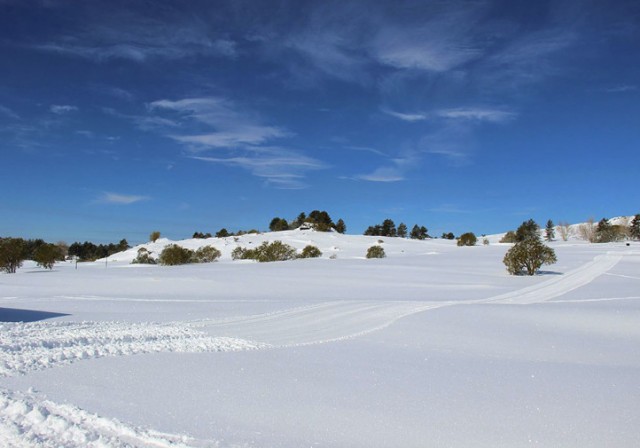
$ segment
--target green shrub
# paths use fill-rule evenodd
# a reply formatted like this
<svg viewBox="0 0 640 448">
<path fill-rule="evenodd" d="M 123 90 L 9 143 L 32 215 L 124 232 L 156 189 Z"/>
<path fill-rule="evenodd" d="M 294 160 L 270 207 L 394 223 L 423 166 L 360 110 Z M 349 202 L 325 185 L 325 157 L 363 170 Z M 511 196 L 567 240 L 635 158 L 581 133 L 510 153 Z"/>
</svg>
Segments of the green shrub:
<svg viewBox="0 0 640 448">
<path fill-rule="evenodd" d="M 260 262 L 265 262 L 284 261 L 297 258 L 296 250 L 292 247 L 279 241 L 275 241 L 271 243 L 265 241 L 255 249 L 255 259 Z"/>
<path fill-rule="evenodd" d="M 516 243 L 517 241 L 516 235 L 514 231 L 508 231 L 503 237 L 500 241 L 500 243 Z"/>
<path fill-rule="evenodd" d="M 23 239 L 19 238 L 0 238 L 0 270 L 3 270 L 7 273 L 15 273 L 17 269 L 21 267 L 22 263 L 25 258 L 25 243 Z"/>
<path fill-rule="evenodd" d="M 463 234 L 459 237 L 457 242 L 457 246 L 475 246 L 477 242 L 477 238 L 474 233 L 470 232 L 468 232 Z"/>
<path fill-rule="evenodd" d="M 250 250 L 239 246 L 232 251 L 231 255 L 233 260 L 250 259 L 254 259 L 253 255 L 249 255 Z"/>
<path fill-rule="evenodd" d="M 145 248 L 143 247 L 137 250 L 137 257 L 133 259 L 131 263 L 134 264 L 155 264 L 157 263 L 155 259 L 151 256 L 151 252 L 150 252 Z"/>
<path fill-rule="evenodd" d="M 45 243 L 37 248 L 33 256 L 33 260 L 37 262 L 37 265 L 50 270 L 52 269 L 56 261 L 61 258 L 61 252 L 59 247 L 53 244 Z"/>
<path fill-rule="evenodd" d="M 193 262 L 198 263 L 208 263 L 216 261 L 221 255 L 221 252 L 213 246 L 203 246 L 196 250 L 193 257 Z"/>
<path fill-rule="evenodd" d="M 175 244 L 171 244 L 166 246 L 160 254 L 158 261 L 161 265 L 169 265 L 167 266 L 187 264 L 193 262 L 195 252 L 186 248 L 179 246 Z"/>
<path fill-rule="evenodd" d="M 506 253 L 503 261 L 509 273 L 513 275 L 534 275 L 544 263 L 546 265 L 555 263 L 557 260 L 554 250 L 545 245 L 537 238 L 529 238 L 517 243 Z"/>
<path fill-rule="evenodd" d="M 317 258 L 322 256 L 322 252 L 316 246 L 308 245 L 304 247 L 299 257 L 300 258 Z"/>
<path fill-rule="evenodd" d="M 266 241 L 254 249 L 248 249 L 240 247 L 235 248 L 232 252 L 232 257 L 234 260 L 241 259 L 252 259 L 261 262 L 285 261 L 297 258 L 296 250 L 292 247 L 279 241 L 275 241 L 270 244 Z"/>
<path fill-rule="evenodd" d="M 367 251 L 366 256 L 367 259 L 376 258 L 385 258 L 386 256 L 385 252 L 383 247 L 376 245 L 369 247 Z"/>
</svg>

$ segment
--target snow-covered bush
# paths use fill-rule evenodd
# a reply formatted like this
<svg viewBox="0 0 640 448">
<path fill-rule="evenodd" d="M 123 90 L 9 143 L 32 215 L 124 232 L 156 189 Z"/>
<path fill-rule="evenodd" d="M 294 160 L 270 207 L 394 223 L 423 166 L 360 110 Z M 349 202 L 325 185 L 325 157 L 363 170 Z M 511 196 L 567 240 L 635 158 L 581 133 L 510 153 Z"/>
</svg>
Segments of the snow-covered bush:
<svg viewBox="0 0 640 448">
<path fill-rule="evenodd" d="M 373 258 L 385 258 L 386 256 L 385 252 L 383 247 L 376 245 L 369 247 L 366 254 L 366 258 L 370 259 Z"/>
<path fill-rule="evenodd" d="M 131 263 L 134 264 L 156 264 L 156 260 L 151 256 L 151 252 L 149 252 L 146 248 L 142 247 L 143 248 L 138 249 L 136 258 L 133 259 Z"/>
<path fill-rule="evenodd" d="M 506 254 L 503 261 L 509 273 L 513 275 L 534 275 L 544 263 L 546 265 L 555 263 L 557 260 L 554 250 L 545 245 L 537 238 L 529 238 L 515 244 Z"/>
<path fill-rule="evenodd" d="M 311 245 L 306 245 L 308 246 L 304 247 L 299 257 L 300 258 L 317 258 L 322 256 L 322 251 L 321 253 L 320 249 L 315 246 Z"/>
</svg>

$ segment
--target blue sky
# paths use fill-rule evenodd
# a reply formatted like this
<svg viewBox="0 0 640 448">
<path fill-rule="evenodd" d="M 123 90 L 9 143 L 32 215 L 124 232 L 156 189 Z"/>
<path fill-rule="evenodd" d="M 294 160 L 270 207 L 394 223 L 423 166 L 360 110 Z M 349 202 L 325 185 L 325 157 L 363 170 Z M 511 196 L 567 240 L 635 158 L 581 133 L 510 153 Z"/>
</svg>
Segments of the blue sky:
<svg viewBox="0 0 640 448">
<path fill-rule="evenodd" d="M 189 237 L 195 231 L 266 229 L 274 215 L 293 220 L 301 211 L 327 210 L 335 220 L 343 217 L 351 234 L 385 219 L 426 226 L 433 236 L 446 232 L 494 233 L 514 228 L 525 219 L 577 222 L 640 212 L 638 187 L 640 127 L 640 4 L 636 1 L 319 1 L 114 1 L 0 0 L 0 177 L 0 235 L 72 241 L 145 241 L 152 229 L 174 239 Z"/>
</svg>

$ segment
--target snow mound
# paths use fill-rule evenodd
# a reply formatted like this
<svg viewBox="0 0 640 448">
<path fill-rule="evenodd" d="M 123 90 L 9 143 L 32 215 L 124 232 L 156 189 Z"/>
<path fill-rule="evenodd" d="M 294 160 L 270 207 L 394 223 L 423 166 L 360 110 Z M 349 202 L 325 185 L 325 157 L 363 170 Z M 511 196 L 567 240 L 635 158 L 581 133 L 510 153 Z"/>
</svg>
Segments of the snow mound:
<svg viewBox="0 0 640 448">
<path fill-rule="evenodd" d="M 37 396 L 34 392 L 22 393 L 0 390 L 0 438 L 7 446 L 14 447 L 63 448 L 79 447 L 102 448 L 147 447 L 163 447 L 184 448 L 203 445 L 190 437 L 166 434 L 155 431 L 128 426 L 116 420 L 107 419 L 70 405 L 55 403 Z M 205 446 L 220 446 L 216 444 L 209 443 Z"/>
<path fill-rule="evenodd" d="M 256 344 L 241 339 L 225 337 L 213 337 L 195 329 L 188 323 L 132 323 L 108 322 L 54 322 L 12 323 L 0 325 L 0 376 L 13 376 L 35 370 L 41 370 L 61 364 L 69 364 L 79 360 L 109 356 L 117 356 L 161 352 L 208 352 L 244 350 L 262 348 L 266 344 Z"/>
</svg>

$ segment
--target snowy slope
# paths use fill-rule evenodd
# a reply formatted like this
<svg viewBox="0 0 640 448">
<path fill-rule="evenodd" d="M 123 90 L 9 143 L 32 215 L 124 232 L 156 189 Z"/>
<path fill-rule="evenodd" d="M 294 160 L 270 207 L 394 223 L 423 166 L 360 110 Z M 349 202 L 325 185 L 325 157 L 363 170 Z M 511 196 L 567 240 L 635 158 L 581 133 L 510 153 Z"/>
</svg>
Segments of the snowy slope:
<svg viewBox="0 0 640 448">
<path fill-rule="evenodd" d="M 348 447 L 501 446 L 631 447 L 640 445 L 640 356 L 640 246 L 636 243 L 589 244 L 573 241 L 552 243 L 559 261 L 537 277 L 509 277 L 501 261 L 509 245 L 495 244 L 458 248 L 453 240 L 418 241 L 303 231 L 289 231 L 232 238 L 178 241 L 191 250 L 210 243 L 223 252 L 220 262 L 172 267 L 130 265 L 137 247 L 96 263 L 58 264 L 51 273 L 28 263 L 15 275 L 0 274 L 0 319 L 8 322 L 0 324 L 0 446 L 51 447 L 236 447 Z M 323 258 L 263 264 L 230 259 L 235 246 L 249 247 L 278 239 L 299 249 L 311 243 L 323 250 Z M 367 247 L 381 243 L 388 257 L 380 260 L 364 259 Z M 160 240 L 144 246 L 157 253 L 171 241 Z"/>
</svg>

